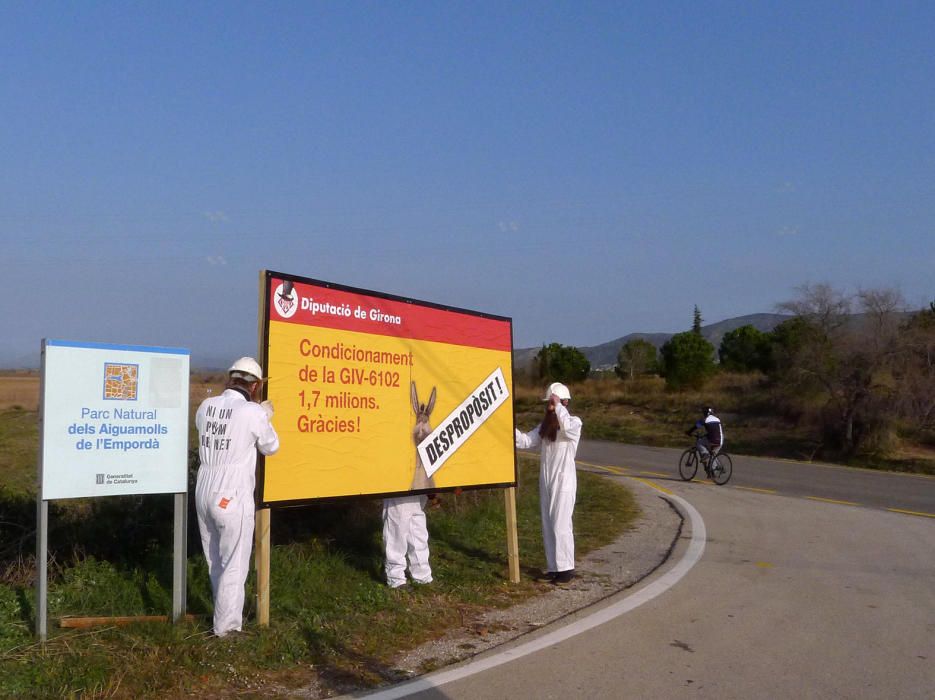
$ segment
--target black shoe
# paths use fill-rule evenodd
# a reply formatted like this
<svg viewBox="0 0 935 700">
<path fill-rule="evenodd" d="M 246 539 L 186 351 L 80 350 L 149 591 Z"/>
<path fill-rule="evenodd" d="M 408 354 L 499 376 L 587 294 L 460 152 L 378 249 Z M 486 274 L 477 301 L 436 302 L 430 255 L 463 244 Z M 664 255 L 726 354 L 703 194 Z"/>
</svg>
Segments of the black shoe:
<svg viewBox="0 0 935 700">
<path fill-rule="evenodd" d="M 540 574 L 535 579 L 539 581 L 551 582 L 555 579 L 558 574 L 555 572 L 547 571 Z"/>
<path fill-rule="evenodd" d="M 570 583 L 575 577 L 575 569 L 557 572 L 555 576 L 552 580 L 552 584 L 555 585 Z"/>
</svg>

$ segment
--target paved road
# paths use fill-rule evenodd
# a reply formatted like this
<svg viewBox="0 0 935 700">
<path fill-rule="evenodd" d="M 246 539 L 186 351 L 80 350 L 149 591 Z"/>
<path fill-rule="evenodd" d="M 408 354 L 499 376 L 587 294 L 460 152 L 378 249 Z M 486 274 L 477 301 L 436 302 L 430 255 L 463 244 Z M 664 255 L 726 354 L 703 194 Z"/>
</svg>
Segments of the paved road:
<svg viewBox="0 0 935 700">
<path fill-rule="evenodd" d="M 733 476 L 726 488 L 758 489 L 765 492 L 814 499 L 823 499 L 854 505 L 912 513 L 935 518 L 935 477 L 849 468 L 835 465 L 733 455 Z M 666 479 L 679 479 L 677 464 L 681 449 L 635 446 L 599 441 L 583 441 L 579 447 L 578 458 L 580 465 L 612 465 L 625 468 L 626 474 Z"/>
<path fill-rule="evenodd" d="M 586 632 L 486 670 L 411 696 L 425 699 L 588 698 L 933 698 L 935 687 L 935 519 L 889 511 L 889 501 L 861 507 L 808 499 L 809 489 L 799 491 L 795 475 L 822 473 L 822 467 L 802 467 L 783 462 L 759 465 L 757 471 L 788 470 L 775 485 L 789 494 L 762 493 L 744 483 L 769 483 L 739 474 L 747 469 L 744 458 L 734 462 L 739 484 L 719 487 L 678 480 L 670 457 L 678 451 L 646 450 L 588 443 L 578 452 L 583 461 L 602 464 L 606 473 L 658 471 L 665 478 L 642 474 L 638 477 L 687 501 L 699 514 L 705 525 L 686 526 L 668 566 L 675 566 L 702 542 L 701 559 L 669 589 L 645 603 Z M 869 504 L 869 491 L 847 491 L 848 474 L 831 469 L 829 499 L 853 493 Z M 653 586 L 672 573 L 665 566 L 642 585 Z M 640 594 L 639 587 L 607 602 L 611 607 Z M 928 480 L 909 478 L 919 491 L 932 488 Z M 885 479 L 871 483 L 902 494 Z M 907 502 L 913 507 L 927 507 L 924 500 Z"/>
</svg>

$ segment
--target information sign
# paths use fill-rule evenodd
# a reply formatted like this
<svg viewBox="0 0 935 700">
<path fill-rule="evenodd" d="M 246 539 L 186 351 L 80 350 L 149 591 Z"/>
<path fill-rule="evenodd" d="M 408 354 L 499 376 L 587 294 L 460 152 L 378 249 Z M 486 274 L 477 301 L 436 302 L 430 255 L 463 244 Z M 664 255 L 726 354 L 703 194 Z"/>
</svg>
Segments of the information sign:
<svg viewBox="0 0 935 700">
<path fill-rule="evenodd" d="M 41 500 L 100 496 L 186 492 L 189 409 L 189 351 L 180 349 L 83 343 L 46 339 L 43 344 L 42 436 L 40 474 Z"/>
</svg>

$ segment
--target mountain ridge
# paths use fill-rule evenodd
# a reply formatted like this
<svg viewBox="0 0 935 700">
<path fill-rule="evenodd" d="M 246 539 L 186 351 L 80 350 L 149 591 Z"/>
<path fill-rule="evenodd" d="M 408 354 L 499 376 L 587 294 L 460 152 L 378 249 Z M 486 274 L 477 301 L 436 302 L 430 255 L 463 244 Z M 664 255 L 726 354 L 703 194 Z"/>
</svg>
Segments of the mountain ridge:
<svg viewBox="0 0 935 700">
<path fill-rule="evenodd" d="M 592 346 L 585 346 L 576 348 L 590 361 L 592 370 L 609 369 L 615 366 L 620 348 L 629 341 L 639 339 L 648 341 L 658 349 L 677 333 L 651 332 L 633 332 L 604 343 Z M 701 326 L 702 336 L 717 349 L 726 333 L 746 325 L 751 325 L 762 332 L 770 332 L 783 321 L 791 319 L 794 315 L 770 313 L 757 313 L 727 319 L 710 324 Z M 514 365 L 518 371 L 527 368 L 534 360 L 542 346 L 527 348 L 515 348 L 513 353 L 514 357 Z"/>
</svg>

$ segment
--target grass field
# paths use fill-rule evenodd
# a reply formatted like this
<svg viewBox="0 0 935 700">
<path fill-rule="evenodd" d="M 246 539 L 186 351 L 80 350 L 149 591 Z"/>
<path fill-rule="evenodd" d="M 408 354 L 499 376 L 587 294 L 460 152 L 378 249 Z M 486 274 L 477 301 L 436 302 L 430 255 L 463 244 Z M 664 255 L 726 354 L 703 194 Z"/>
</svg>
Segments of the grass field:
<svg viewBox="0 0 935 700">
<path fill-rule="evenodd" d="M 193 515 L 190 511 L 187 609 L 196 619 L 176 626 L 155 623 L 76 630 L 58 629 L 57 620 L 67 616 L 165 615 L 171 608 L 171 497 L 163 495 L 54 501 L 50 505 L 49 615 L 51 636 L 44 646 L 34 640 L 35 515 L 38 377 L 18 375 L 0 380 L 0 697 L 153 697 L 268 697 L 275 688 L 295 688 L 314 682 L 325 688 L 365 687 L 401 677 L 392 664 L 394 654 L 469 622 L 482 610 L 510 605 L 541 592 L 544 585 L 531 580 L 544 566 L 539 521 L 537 460 L 521 455 L 517 507 L 523 580 L 517 585 L 508 582 L 504 503 L 501 491 L 472 491 L 441 496 L 442 507 L 428 512 L 434 584 L 405 592 L 389 590 L 383 582 L 379 500 L 369 500 L 273 511 L 271 626 L 265 630 L 253 626 L 254 575 L 248 581 L 248 636 L 237 639 L 217 639 L 210 636 L 211 593 Z M 582 473 L 575 521 L 578 554 L 613 541 L 639 514 L 629 490 Z M 221 388 L 216 377 L 192 382 L 192 407 Z M 192 478 L 198 457 L 193 453 L 189 464 Z"/>
<path fill-rule="evenodd" d="M 429 514 L 433 566 L 438 584 L 401 594 L 382 584 L 379 501 L 369 500 L 273 512 L 271 627 L 236 640 L 210 638 L 211 594 L 195 526 L 189 529 L 188 610 L 197 620 L 179 625 L 151 624 L 77 631 L 56 629 L 55 621 L 62 616 L 167 614 L 171 606 L 171 498 L 166 495 L 52 502 L 50 509 L 50 642 L 41 646 L 34 641 L 35 509 L 39 377 L 33 372 L 0 375 L 0 697 L 212 697 L 232 693 L 244 697 L 267 697 L 275 687 L 295 688 L 314 681 L 326 688 L 364 687 L 399 677 L 392 665 L 393 654 L 467 622 L 479 610 L 512 604 L 542 590 L 529 576 L 543 567 L 537 496 L 538 472 L 534 459 L 521 455 L 518 512 L 523 581 L 517 585 L 507 583 L 503 493 L 474 491 L 443 496 L 443 506 Z M 682 445 L 702 403 L 718 405 L 733 452 L 809 458 L 817 446 L 805 427 L 778 423 L 756 387 L 756 377 L 723 374 L 711 382 L 704 393 L 668 393 L 655 378 L 626 383 L 610 379 L 572 385 L 572 412 L 583 417 L 586 437 L 656 445 Z M 638 515 L 629 491 L 581 473 L 575 521 L 577 546 L 581 554 L 615 539 Z M 529 430 L 542 418 L 541 387 L 513 388 L 518 428 Z M 935 462 L 929 446 L 908 446 L 916 451 L 909 460 L 893 459 L 869 466 L 931 470 Z M 194 378 L 191 387 L 192 410 L 207 396 L 221 390 L 220 376 Z M 252 602 L 252 576 L 247 597 Z"/>
<path fill-rule="evenodd" d="M 40 394 L 40 377 L 38 371 L 0 371 L 0 410 L 16 408 L 34 412 L 38 410 Z M 216 392 L 223 387 L 223 377 L 219 374 L 198 374 L 193 376 L 190 386 L 190 403 L 195 407 L 212 392 Z"/>
<path fill-rule="evenodd" d="M 40 378 L 38 372 L 0 372 L 0 410 L 12 408 L 20 408 L 34 411 L 38 409 Z"/>
<path fill-rule="evenodd" d="M 54 621 L 63 616 L 165 614 L 171 607 L 169 496 L 97 499 L 80 507 L 72 503 L 52 509 L 49 609 L 50 639 L 44 646 L 33 641 L 33 593 L 34 499 L 0 493 L 5 529 L 0 561 L 0 697 L 214 697 L 231 694 L 243 697 L 267 697 L 271 687 L 298 687 L 313 680 L 327 688 L 362 687 L 400 678 L 392 663 L 393 655 L 470 621 L 479 610 L 510 605 L 541 592 L 543 585 L 531 579 L 544 566 L 538 516 L 536 459 L 521 459 L 521 485 L 517 502 L 523 582 L 508 583 L 502 492 L 478 491 L 442 495 L 442 506 L 428 512 L 434 584 L 401 592 L 388 589 L 383 582 L 379 500 L 277 511 L 273 515 L 271 627 L 261 630 L 249 624 L 246 638 L 217 639 L 210 636 L 211 598 L 205 564 L 195 543 L 188 562 L 188 610 L 197 620 L 175 626 L 155 623 L 77 631 L 56 629 Z M 575 541 L 581 554 L 615 539 L 638 515 L 630 492 L 590 474 L 580 475 Z M 248 582 L 248 620 L 253 620 L 253 575 Z"/>
<path fill-rule="evenodd" d="M 584 437 L 636 444 L 675 447 L 689 446 L 690 440 L 684 433 L 698 418 L 702 406 L 715 406 L 725 428 L 728 450 L 733 454 L 779 457 L 800 460 L 837 461 L 834 456 L 824 451 L 811 416 L 807 415 L 797 421 L 777 413 L 769 391 L 760 375 L 723 373 L 709 380 L 703 391 L 670 392 L 665 390 L 664 379 L 653 377 L 624 382 L 613 377 L 571 385 L 572 412 L 582 417 L 585 426 Z M 927 443 L 895 435 L 893 449 L 885 455 L 864 455 L 850 459 L 850 464 L 861 467 L 935 474 L 935 443 L 935 435 Z M 514 397 L 518 424 L 528 430 L 542 417 L 543 405 L 540 387 L 516 386 Z"/>
</svg>

